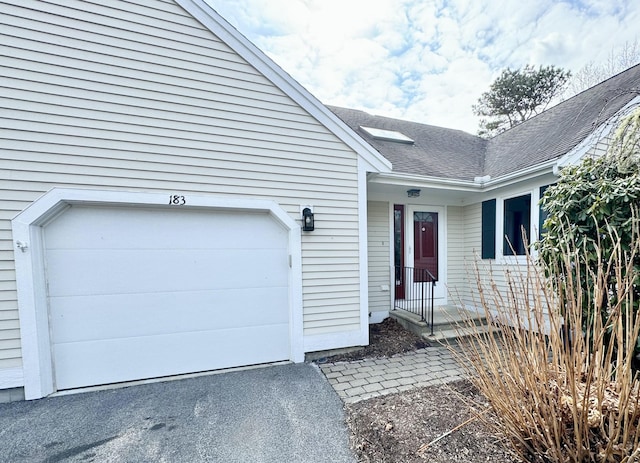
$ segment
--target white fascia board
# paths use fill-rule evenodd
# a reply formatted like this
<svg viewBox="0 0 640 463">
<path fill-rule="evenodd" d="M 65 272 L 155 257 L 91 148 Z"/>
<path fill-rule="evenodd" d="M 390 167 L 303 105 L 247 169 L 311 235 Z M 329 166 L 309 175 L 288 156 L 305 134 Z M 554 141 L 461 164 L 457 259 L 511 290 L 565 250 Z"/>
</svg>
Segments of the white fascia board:
<svg viewBox="0 0 640 463">
<path fill-rule="evenodd" d="M 407 174 L 399 173 L 383 173 L 371 175 L 368 181 L 376 184 L 391 185 L 422 188 L 430 188 L 442 190 L 468 192 L 484 192 L 525 181 L 538 176 L 554 172 L 558 161 L 555 159 L 526 168 L 519 171 L 480 183 L 472 181 L 439 178 Z"/>
<path fill-rule="evenodd" d="M 511 185 L 537 177 L 546 174 L 555 172 L 558 159 L 554 159 L 505 175 L 488 181 L 482 184 L 482 191 L 490 191 L 499 188 Z"/>
<path fill-rule="evenodd" d="M 352 149 L 370 165 L 375 172 L 391 172 L 391 163 L 345 124 L 329 110 L 316 98 L 296 81 L 271 59 L 230 24 L 203 0 L 174 0 L 178 4 L 255 68 Z"/>
<path fill-rule="evenodd" d="M 369 183 L 400 186 L 427 188 L 432 188 L 448 190 L 463 191 L 479 191 L 480 185 L 470 181 L 456 180 L 400 173 L 380 173 L 369 176 Z"/>
<path fill-rule="evenodd" d="M 632 108 L 640 105 L 640 95 L 633 99 L 590 134 L 575 147 L 559 159 L 557 163 L 557 170 L 577 163 L 584 157 L 589 150 L 603 138 L 608 136 L 622 117 L 630 113 Z"/>
</svg>

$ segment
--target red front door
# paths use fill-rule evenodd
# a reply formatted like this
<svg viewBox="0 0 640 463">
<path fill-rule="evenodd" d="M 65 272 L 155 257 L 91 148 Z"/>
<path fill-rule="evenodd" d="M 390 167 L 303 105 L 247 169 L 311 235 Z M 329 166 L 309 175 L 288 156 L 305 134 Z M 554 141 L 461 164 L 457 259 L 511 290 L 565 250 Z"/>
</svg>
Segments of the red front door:
<svg viewBox="0 0 640 463">
<path fill-rule="evenodd" d="M 414 281 L 419 282 L 430 281 L 431 277 L 425 272 L 420 272 L 420 268 L 428 270 L 435 280 L 438 280 L 438 214 L 434 212 L 414 212 L 414 266 L 415 270 Z"/>
</svg>

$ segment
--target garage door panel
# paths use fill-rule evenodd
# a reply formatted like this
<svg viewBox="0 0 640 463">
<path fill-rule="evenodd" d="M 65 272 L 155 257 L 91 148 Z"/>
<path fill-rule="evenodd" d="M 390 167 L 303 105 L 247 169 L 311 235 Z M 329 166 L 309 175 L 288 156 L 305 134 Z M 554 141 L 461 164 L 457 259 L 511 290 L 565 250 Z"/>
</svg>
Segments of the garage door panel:
<svg viewBox="0 0 640 463">
<path fill-rule="evenodd" d="M 147 337 L 86 342 L 79 348 L 73 344 L 56 344 L 54 351 L 54 359 L 56 367 L 57 390 L 104 384 L 189 373 L 284 360 L 289 358 L 288 325 L 282 324 L 259 327 L 172 334 Z M 264 344 L 254 341 L 266 337 L 275 341 Z"/>
<path fill-rule="evenodd" d="M 210 249 L 250 249 L 262 247 L 265 242 L 276 242 L 285 247 L 289 234 L 279 223 L 268 219 L 267 213 L 180 210 L 110 208 L 95 208 L 74 206 L 65 211 L 62 226 L 54 220 L 47 228 L 47 249 L 121 249 L 125 243 L 128 249 L 146 249 L 189 248 L 196 241 L 200 246 Z M 141 229 L 152 230 L 154 233 L 140 234 L 134 232 Z M 70 241 L 69 232 L 74 230 L 80 231 Z M 114 221 L 122 225 L 114 228 Z M 206 236 L 207 240 L 201 240 L 202 236 Z M 255 239 L 258 233 L 261 239 Z"/>
<path fill-rule="evenodd" d="M 60 389 L 201 371 L 289 359 L 291 352 L 289 284 L 288 231 L 269 214 L 177 209 L 140 209 L 132 207 L 80 207 L 72 206 L 44 227 L 45 259 L 55 381 Z"/>
<path fill-rule="evenodd" d="M 289 318 L 288 303 L 288 290 L 285 286 L 273 288 L 249 288 L 231 291 L 205 291 L 186 293 L 125 294 L 95 297 L 85 296 L 50 298 L 51 319 L 57 328 L 52 332 L 52 342 L 61 343 L 100 340 L 114 338 L 166 334 L 178 331 L 190 332 L 194 331 L 235 328 L 288 323 Z M 274 306 L 276 310 L 264 310 L 263 301 L 268 301 L 269 306 Z"/>
<path fill-rule="evenodd" d="M 206 289 L 213 286 L 229 289 L 242 288 L 248 285 L 266 287 L 274 285 L 286 285 L 288 280 L 288 262 L 282 249 L 239 250 L 209 250 L 192 249 L 184 250 L 49 250 L 47 264 L 50 286 L 50 296 L 55 296 L 150 292 L 162 288 L 167 291 L 186 291 Z M 237 264 L 244 261 L 244 265 Z"/>
</svg>

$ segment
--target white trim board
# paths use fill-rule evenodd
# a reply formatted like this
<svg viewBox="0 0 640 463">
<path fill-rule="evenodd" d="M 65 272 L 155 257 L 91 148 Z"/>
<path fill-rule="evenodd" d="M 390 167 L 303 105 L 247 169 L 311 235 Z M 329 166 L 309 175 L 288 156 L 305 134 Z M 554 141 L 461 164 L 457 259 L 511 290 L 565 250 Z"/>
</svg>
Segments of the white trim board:
<svg viewBox="0 0 640 463">
<path fill-rule="evenodd" d="M 305 336 L 304 341 L 304 348 L 305 352 L 314 352 L 349 347 L 363 346 L 369 343 L 362 343 L 362 330 L 358 330 L 354 331 L 350 331 L 326 334 L 319 335 Z M 366 328 L 368 331 L 368 322 Z"/>
<path fill-rule="evenodd" d="M 359 345 L 369 345 L 369 276 L 368 272 L 369 268 L 368 257 L 368 206 L 367 183 L 367 166 L 358 158 L 358 209 L 359 231 L 359 272 L 360 286 L 359 290 L 360 304 L 360 336 Z"/>
<path fill-rule="evenodd" d="M 0 370 L 0 389 L 7 389 L 11 388 L 22 387 L 24 384 L 23 367 L 14 367 L 12 368 L 4 369 Z"/>
<path fill-rule="evenodd" d="M 43 397 L 54 392 L 45 274 L 44 270 L 42 226 L 71 204 L 122 206 L 140 206 L 164 208 L 193 208 L 213 210 L 254 211 L 267 212 L 288 230 L 291 261 L 289 276 L 290 296 L 291 361 L 304 362 L 303 339 L 301 242 L 300 225 L 276 203 L 268 200 L 227 198 L 214 196 L 184 195 L 184 204 L 169 205 L 174 193 L 151 193 L 78 189 L 60 189 L 54 188 L 33 203 L 12 220 L 12 224 L 15 253 L 16 275 L 22 346 L 25 399 L 33 399 Z"/>
</svg>

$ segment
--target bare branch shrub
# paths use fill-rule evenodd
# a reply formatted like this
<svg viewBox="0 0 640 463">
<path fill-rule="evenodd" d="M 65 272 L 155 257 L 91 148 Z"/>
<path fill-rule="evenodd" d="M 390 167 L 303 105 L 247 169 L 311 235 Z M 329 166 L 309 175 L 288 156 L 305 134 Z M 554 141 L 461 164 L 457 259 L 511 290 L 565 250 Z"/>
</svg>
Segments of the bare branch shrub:
<svg viewBox="0 0 640 463">
<path fill-rule="evenodd" d="M 605 256 L 596 246 L 597 264 L 589 269 L 575 264 L 585 250 L 569 241 L 563 249 L 557 249 L 559 267 L 545 270 L 528 254 L 526 264 L 499 275 L 477 262 L 475 268 L 477 291 L 476 306 L 481 306 L 492 323 L 487 331 L 477 329 L 454 353 L 467 369 L 472 381 L 489 400 L 497 418 L 492 422 L 514 447 L 523 460 L 531 462 L 626 462 L 640 461 L 640 387 L 632 368 L 633 354 L 640 331 L 640 316 L 636 310 L 634 283 L 638 277 L 633 261 L 640 250 L 638 218 L 634 216 L 634 238 L 631 243 L 624 243 L 612 232 L 613 251 Z M 580 271 L 590 271 L 590 279 L 581 278 Z M 609 281 L 615 277 L 616 284 L 612 291 Z M 590 287 L 583 287 L 584 280 L 592 282 Z M 585 324 L 593 327 L 583 332 Z M 603 306 L 606 317 L 601 316 Z"/>
</svg>

